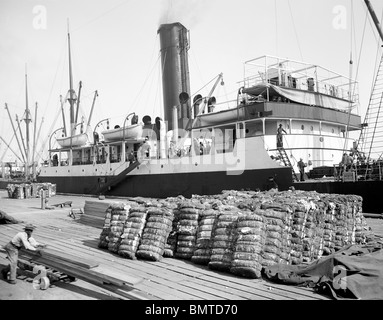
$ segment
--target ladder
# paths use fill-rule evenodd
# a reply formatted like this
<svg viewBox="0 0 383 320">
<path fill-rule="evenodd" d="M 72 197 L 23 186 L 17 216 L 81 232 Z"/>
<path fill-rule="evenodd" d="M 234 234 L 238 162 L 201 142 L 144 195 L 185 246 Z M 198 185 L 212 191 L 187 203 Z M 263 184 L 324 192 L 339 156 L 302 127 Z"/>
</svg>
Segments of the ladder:
<svg viewBox="0 0 383 320">
<path fill-rule="evenodd" d="M 121 181 L 125 179 L 127 174 L 140 165 L 140 161 L 137 160 L 131 164 L 125 169 L 116 176 L 115 177 L 111 177 L 112 179 L 110 180 L 104 185 L 100 188 L 99 187 L 98 193 L 101 194 L 108 190 L 109 190 L 114 186 L 121 182 Z"/>
<path fill-rule="evenodd" d="M 369 104 L 365 117 L 361 133 L 359 139 L 358 144 L 368 159 L 378 159 L 383 154 L 383 112 L 382 108 L 383 98 L 383 55 L 382 55 L 370 97 Z"/>
<path fill-rule="evenodd" d="M 291 167 L 292 171 L 293 179 L 294 177 L 295 181 L 299 181 L 299 180 L 295 172 L 289 159 L 285 149 L 282 147 L 278 147 L 278 150 L 282 160 L 285 166 L 290 167 Z"/>
</svg>

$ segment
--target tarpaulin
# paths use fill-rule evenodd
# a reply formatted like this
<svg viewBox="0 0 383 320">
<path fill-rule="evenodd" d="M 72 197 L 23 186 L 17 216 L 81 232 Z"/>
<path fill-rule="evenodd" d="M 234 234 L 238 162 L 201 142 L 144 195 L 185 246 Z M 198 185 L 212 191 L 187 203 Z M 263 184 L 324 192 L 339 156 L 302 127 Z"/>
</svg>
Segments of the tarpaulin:
<svg viewBox="0 0 383 320">
<path fill-rule="evenodd" d="M 347 100 L 323 94 L 317 92 L 297 89 L 285 88 L 278 86 L 270 84 L 257 84 L 256 86 L 244 89 L 242 93 L 247 93 L 256 96 L 263 93 L 268 87 L 271 93 L 276 93 L 294 102 L 310 105 L 336 109 L 345 110 L 350 107 L 350 102 Z"/>
<path fill-rule="evenodd" d="M 21 222 L 23 221 L 19 221 L 6 213 L 4 211 L 0 210 L 0 224 L 16 224 Z"/>
<path fill-rule="evenodd" d="M 320 293 L 332 295 L 336 299 L 362 299 L 366 300 L 379 299 L 383 300 L 383 242 L 380 240 L 364 245 L 350 245 L 332 254 L 317 260 L 307 265 L 294 265 L 278 264 L 267 267 L 263 270 L 265 276 L 272 281 L 285 284 L 311 287 Z"/>
</svg>

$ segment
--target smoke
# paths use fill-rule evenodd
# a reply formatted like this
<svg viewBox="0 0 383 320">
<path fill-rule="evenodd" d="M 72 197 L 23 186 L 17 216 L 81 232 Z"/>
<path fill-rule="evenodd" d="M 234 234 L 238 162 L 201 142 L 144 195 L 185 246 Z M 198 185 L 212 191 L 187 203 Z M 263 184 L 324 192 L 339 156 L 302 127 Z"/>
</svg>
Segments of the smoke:
<svg viewBox="0 0 383 320">
<path fill-rule="evenodd" d="M 198 24 L 199 18 L 203 12 L 207 10 L 207 6 L 211 5 L 215 1 L 197 0 L 162 0 L 163 3 L 159 19 L 159 25 L 178 22 L 184 25 L 188 29 L 195 27 Z"/>
</svg>

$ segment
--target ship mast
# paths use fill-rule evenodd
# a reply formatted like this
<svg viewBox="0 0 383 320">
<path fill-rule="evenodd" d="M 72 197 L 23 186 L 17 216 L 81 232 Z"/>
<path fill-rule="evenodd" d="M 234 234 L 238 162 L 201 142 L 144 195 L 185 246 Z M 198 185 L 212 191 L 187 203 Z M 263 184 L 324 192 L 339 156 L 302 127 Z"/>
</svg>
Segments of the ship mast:
<svg viewBox="0 0 383 320">
<path fill-rule="evenodd" d="M 70 41 L 69 24 L 69 20 L 68 23 L 68 41 L 69 71 L 69 87 L 70 85 L 69 94 L 69 98 L 68 98 L 70 105 L 70 133 L 72 137 L 75 133 L 75 125 L 76 127 L 75 121 L 74 108 L 74 104 L 76 100 L 76 96 L 74 91 L 73 88 L 73 82 L 72 67 L 71 58 Z"/>
<path fill-rule="evenodd" d="M 27 76 L 27 69 L 25 66 L 25 86 L 26 92 L 25 90 L 26 98 L 26 105 L 25 114 L 26 132 L 26 151 L 25 172 L 25 176 L 28 180 L 29 176 L 29 172 L 30 144 L 30 138 L 29 125 L 31 121 L 30 117 L 30 113 L 28 103 L 28 95 Z"/>
</svg>

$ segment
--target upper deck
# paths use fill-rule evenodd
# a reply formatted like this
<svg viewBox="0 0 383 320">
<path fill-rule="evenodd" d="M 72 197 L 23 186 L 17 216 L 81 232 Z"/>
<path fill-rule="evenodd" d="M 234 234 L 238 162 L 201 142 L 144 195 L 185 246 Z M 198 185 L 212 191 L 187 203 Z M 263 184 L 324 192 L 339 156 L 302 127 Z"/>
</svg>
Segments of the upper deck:
<svg viewBox="0 0 383 320">
<path fill-rule="evenodd" d="M 358 82 L 340 74 L 319 66 L 282 58 L 265 55 L 245 62 L 244 65 L 244 78 L 241 84 L 243 87 L 243 92 L 257 96 L 261 95 L 268 101 L 278 101 L 279 95 L 296 102 L 306 104 L 339 109 L 344 111 L 353 110 L 359 103 Z"/>
</svg>

